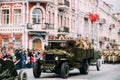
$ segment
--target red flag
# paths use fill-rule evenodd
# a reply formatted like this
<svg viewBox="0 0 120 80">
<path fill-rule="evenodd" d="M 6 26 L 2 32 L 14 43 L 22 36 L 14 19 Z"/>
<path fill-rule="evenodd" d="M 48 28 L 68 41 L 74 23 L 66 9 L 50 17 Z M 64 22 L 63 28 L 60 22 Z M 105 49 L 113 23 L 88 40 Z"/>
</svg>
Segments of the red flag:
<svg viewBox="0 0 120 80">
<path fill-rule="evenodd" d="M 91 22 L 93 22 L 93 20 L 94 18 L 92 13 L 89 13 L 89 17 Z"/>
<path fill-rule="evenodd" d="M 91 22 L 95 22 L 99 17 L 99 16 L 96 12 L 96 14 L 89 13 L 89 17 Z"/>
<path fill-rule="evenodd" d="M 96 13 L 95 15 L 94 13 L 94 18 L 97 20 L 99 17 L 100 16 Z"/>
</svg>

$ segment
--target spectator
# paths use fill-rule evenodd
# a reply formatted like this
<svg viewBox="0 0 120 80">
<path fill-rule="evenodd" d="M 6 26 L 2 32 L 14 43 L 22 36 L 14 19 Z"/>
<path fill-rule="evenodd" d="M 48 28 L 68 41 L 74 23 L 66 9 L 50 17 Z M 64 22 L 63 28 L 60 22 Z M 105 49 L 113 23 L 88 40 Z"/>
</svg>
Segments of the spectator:
<svg viewBox="0 0 120 80">
<path fill-rule="evenodd" d="M 28 55 L 27 61 L 28 59 L 27 67 L 30 68 L 31 68 L 32 63 L 31 60 L 33 55 L 31 51 L 32 50 L 27 49 Z"/>
<path fill-rule="evenodd" d="M 30 59 L 30 63 L 31 69 L 33 67 L 35 59 L 34 61 L 34 51 L 31 51 L 32 55 L 31 53 Z"/>
<path fill-rule="evenodd" d="M 17 49 L 15 52 L 16 59 L 19 60 L 21 60 L 17 63 L 16 68 L 17 69 L 22 69 L 22 53 L 21 49 Z"/>
<path fill-rule="evenodd" d="M 26 60 L 27 62 L 26 52 L 24 49 L 22 52 L 22 68 L 26 68 Z"/>
<path fill-rule="evenodd" d="M 1 52 L 0 54 L 0 59 L 2 59 L 3 58 L 3 54 Z"/>
<path fill-rule="evenodd" d="M 35 60 L 39 58 L 40 51 L 36 49 L 34 55 Z"/>
</svg>

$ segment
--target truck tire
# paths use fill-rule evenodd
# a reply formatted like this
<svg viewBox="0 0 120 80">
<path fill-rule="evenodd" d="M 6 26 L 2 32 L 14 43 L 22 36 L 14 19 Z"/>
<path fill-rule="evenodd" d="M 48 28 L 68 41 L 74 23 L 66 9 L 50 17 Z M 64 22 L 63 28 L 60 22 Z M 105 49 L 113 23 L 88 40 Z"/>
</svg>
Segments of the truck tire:
<svg viewBox="0 0 120 80">
<path fill-rule="evenodd" d="M 0 62 L 0 72 L 2 72 L 2 64 Z"/>
<path fill-rule="evenodd" d="M 78 70 L 80 70 L 80 74 L 88 74 L 89 70 L 89 64 L 87 60 L 84 60 L 81 64 L 81 68 Z"/>
<path fill-rule="evenodd" d="M 33 66 L 33 74 L 35 78 L 39 78 L 41 74 L 41 67 L 37 61 L 36 61 Z"/>
<path fill-rule="evenodd" d="M 101 65 L 99 60 L 97 60 L 96 65 L 97 71 L 100 71 L 100 65 Z"/>
<path fill-rule="evenodd" d="M 27 80 L 27 76 L 26 72 L 25 72 L 22 70 L 21 70 L 18 75 L 18 80 Z"/>
<path fill-rule="evenodd" d="M 63 78 L 67 78 L 69 74 L 69 67 L 68 62 L 63 62 L 61 68 L 61 77 Z"/>
</svg>

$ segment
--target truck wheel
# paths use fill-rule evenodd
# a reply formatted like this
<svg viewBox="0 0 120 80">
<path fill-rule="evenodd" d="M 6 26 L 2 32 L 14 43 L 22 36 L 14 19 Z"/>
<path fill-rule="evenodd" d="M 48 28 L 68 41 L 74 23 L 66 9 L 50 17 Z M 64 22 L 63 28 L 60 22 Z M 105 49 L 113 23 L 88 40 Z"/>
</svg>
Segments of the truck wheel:
<svg viewBox="0 0 120 80">
<path fill-rule="evenodd" d="M 18 80 L 27 80 L 27 76 L 26 72 L 25 72 L 22 70 L 21 70 L 18 75 Z"/>
<path fill-rule="evenodd" d="M 87 60 L 83 61 L 81 64 L 81 68 L 79 69 L 81 74 L 88 74 L 89 70 L 89 64 Z"/>
<path fill-rule="evenodd" d="M 0 62 L 0 72 L 2 72 L 2 64 Z"/>
<path fill-rule="evenodd" d="M 41 74 L 41 67 L 38 62 L 35 62 L 33 66 L 33 74 L 35 78 L 39 78 Z"/>
<path fill-rule="evenodd" d="M 68 62 L 63 62 L 61 68 L 61 77 L 63 78 L 67 78 L 69 74 L 69 67 Z"/>
<path fill-rule="evenodd" d="M 100 62 L 101 61 L 97 60 L 96 65 L 97 71 L 100 71 Z"/>
</svg>

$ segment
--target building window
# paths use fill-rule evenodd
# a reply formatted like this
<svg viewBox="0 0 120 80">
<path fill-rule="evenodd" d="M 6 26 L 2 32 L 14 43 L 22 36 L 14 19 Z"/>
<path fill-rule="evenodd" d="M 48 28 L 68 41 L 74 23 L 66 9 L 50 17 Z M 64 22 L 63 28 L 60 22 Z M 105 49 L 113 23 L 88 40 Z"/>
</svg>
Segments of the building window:
<svg viewBox="0 0 120 80">
<path fill-rule="evenodd" d="M 99 28 L 100 32 L 103 32 L 103 25 L 101 24 L 99 24 L 100 27 Z"/>
<path fill-rule="evenodd" d="M 9 42 L 8 38 L 3 38 L 3 45 L 4 47 L 8 47 L 8 42 Z"/>
<path fill-rule="evenodd" d="M 32 15 L 33 20 L 33 24 L 38 24 L 42 23 L 42 11 L 41 10 L 37 8 L 38 9 L 34 9 Z"/>
<path fill-rule="evenodd" d="M 66 27 L 66 17 L 64 17 L 64 27 Z"/>
<path fill-rule="evenodd" d="M 69 17 L 68 20 L 68 26 L 66 27 L 69 27 Z"/>
<path fill-rule="evenodd" d="M 71 0 L 72 9 L 75 9 L 75 0 Z"/>
<path fill-rule="evenodd" d="M 54 13 L 52 13 L 52 19 L 53 17 L 52 21 L 52 24 L 54 24 Z"/>
<path fill-rule="evenodd" d="M 21 46 L 20 39 L 21 38 L 15 38 L 15 45 L 16 47 L 20 47 Z"/>
<path fill-rule="evenodd" d="M 75 31 L 75 26 L 76 28 L 75 23 L 75 19 L 74 22 L 74 33 Z"/>
<path fill-rule="evenodd" d="M 16 38 L 15 40 L 17 41 L 15 42 L 20 44 L 20 38 Z"/>
<path fill-rule="evenodd" d="M 15 9 L 14 12 L 14 16 L 13 14 L 14 18 L 14 24 L 20 24 L 21 22 L 21 17 L 22 17 L 21 13 L 21 9 Z"/>
<path fill-rule="evenodd" d="M 63 18 L 61 14 L 60 19 L 60 27 L 64 26 L 62 24 L 62 20 Z"/>
<path fill-rule="evenodd" d="M 59 14 L 57 15 L 58 17 L 58 28 L 59 26 L 59 20 L 60 22 L 59 18 Z"/>
<path fill-rule="evenodd" d="M 73 19 L 71 19 L 71 31 L 73 31 Z"/>
<path fill-rule="evenodd" d="M 49 16 L 48 18 L 50 24 L 51 22 L 51 15 L 50 14 L 51 14 L 49 10 Z"/>
<path fill-rule="evenodd" d="M 3 16 L 3 24 L 9 24 L 9 10 L 5 9 L 7 10 L 2 10 Z"/>
</svg>

